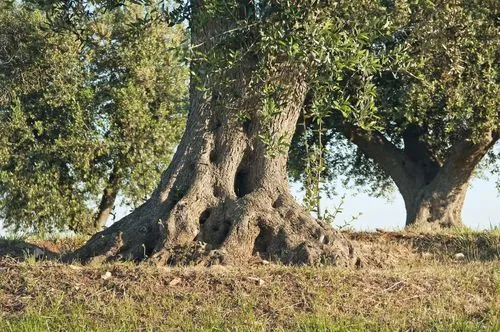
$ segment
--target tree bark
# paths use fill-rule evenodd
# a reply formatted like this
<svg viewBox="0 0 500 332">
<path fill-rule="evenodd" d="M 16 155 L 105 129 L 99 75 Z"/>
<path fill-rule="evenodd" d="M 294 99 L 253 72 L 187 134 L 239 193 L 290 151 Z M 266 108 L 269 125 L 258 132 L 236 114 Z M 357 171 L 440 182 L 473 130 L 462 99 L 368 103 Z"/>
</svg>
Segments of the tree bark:
<svg viewBox="0 0 500 332">
<path fill-rule="evenodd" d="M 369 157 L 375 160 L 393 180 L 398 188 L 404 200 L 407 214 L 406 219 L 406 226 L 413 229 L 424 230 L 435 230 L 443 228 L 460 227 L 465 227 L 462 221 L 461 213 L 469 183 L 475 168 L 488 151 L 499 140 L 498 133 L 488 132 L 474 142 L 468 138 L 456 142 L 447 155 L 443 163 L 436 159 L 426 145 L 421 141 L 416 128 L 410 128 L 403 135 L 404 149 L 399 148 L 384 137 L 382 133 L 375 131 L 368 131 L 347 123 L 342 123 L 341 126 L 344 136 L 353 142 Z"/>
<path fill-rule="evenodd" d="M 253 255 L 292 264 L 312 264 L 326 262 L 337 265 L 353 263 L 353 250 L 349 243 L 329 226 L 315 220 L 296 203 L 289 192 L 286 169 L 287 150 L 272 158 L 268 157 L 265 145 L 259 135 L 264 130 L 271 132 L 275 138 L 281 137 L 289 145 L 307 90 L 304 76 L 299 69 L 285 63 L 280 65 L 267 77 L 267 81 L 280 86 L 280 112 L 271 123 L 263 123 L 259 115 L 263 107 L 261 98 L 255 90 L 249 88 L 255 66 L 250 59 L 231 72 L 232 78 L 231 93 L 197 88 L 192 80 L 190 91 L 190 109 L 185 132 L 171 163 L 162 176 L 160 183 L 149 200 L 126 217 L 92 238 L 69 258 L 86 261 L 98 259 L 102 260 L 125 259 L 140 260 L 151 257 L 159 264 L 218 263 L 238 264 L 247 262 Z M 223 28 L 218 21 L 197 25 L 196 14 L 203 10 L 201 2 L 195 1 L 193 5 L 192 43 L 200 46 L 201 51 L 210 49 Z M 193 62 L 192 69 L 201 79 L 210 80 L 203 64 Z M 240 121 L 233 110 L 245 111 L 247 121 Z"/>
<path fill-rule="evenodd" d="M 105 226 L 113 209 L 119 190 L 120 183 L 120 179 L 117 175 L 116 166 L 110 174 L 106 188 L 104 189 L 100 204 L 98 210 L 94 219 L 94 229 L 98 231 L 102 230 Z"/>
<path fill-rule="evenodd" d="M 493 132 L 488 132 L 474 142 L 466 138 L 454 144 L 450 149 L 443 164 L 439 166 L 437 171 L 431 180 L 427 180 L 419 186 L 413 186 L 412 190 L 403 194 L 407 211 L 406 225 L 411 228 L 422 230 L 430 230 L 455 227 L 461 228 L 465 227 L 462 221 L 461 213 L 471 178 L 475 169 L 481 160 L 498 140 L 498 135 Z M 421 173 L 429 175 L 429 165 L 424 163 L 421 167 Z"/>
<path fill-rule="evenodd" d="M 463 180 L 464 184 L 460 186 L 452 188 L 439 187 L 435 185 L 427 186 L 420 188 L 415 188 L 415 194 L 410 196 L 403 196 L 407 213 L 406 224 L 407 228 L 425 231 L 432 231 L 445 228 L 464 228 L 461 215 L 464 202 L 469 183 L 469 178 Z"/>
</svg>

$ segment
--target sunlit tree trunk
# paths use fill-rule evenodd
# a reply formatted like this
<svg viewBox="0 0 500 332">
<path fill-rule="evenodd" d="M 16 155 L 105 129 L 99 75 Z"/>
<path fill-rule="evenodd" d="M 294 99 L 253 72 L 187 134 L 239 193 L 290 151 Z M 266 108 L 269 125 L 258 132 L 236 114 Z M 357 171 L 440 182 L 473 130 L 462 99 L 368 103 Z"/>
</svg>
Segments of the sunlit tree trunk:
<svg viewBox="0 0 500 332">
<path fill-rule="evenodd" d="M 94 229 L 98 231 L 102 230 L 105 226 L 112 212 L 119 192 L 120 187 L 120 180 L 115 167 L 112 171 L 109 177 L 107 185 L 102 194 L 101 201 L 99 205 L 98 210 L 94 219 Z"/>
<path fill-rule="evenodd" d="M 250 59 L 231 71 L 232 79 L 231 94 L 240 96 L 236 101 L 220 91 L 198 89 L 192 79 L 190 93 L 190 109 L 185 133 L 169 168 L 164 172 L 159 185 L 148 201 L 120 221 L 95 236 L 72 257 L 86 260 L 94 258 L 115 259 L 142 259 L 153 256 L 160 263 L 174 264 L 201 261 L 209 263 L 244 263 L 253 255 L 294 264 L 329 262 L 333 264 L 349 264 L 353 254 L 351 246 L 328 225 L 317 222 L 295 201 L 289 192 L 286 169 L 287 159 L 287 147 L 271 158 L 259 135 L 264 130 L 272 133 L 275 138 L 284 137 L 283 143 L 289 144 L 307 91 L 304 74 L 298 69 L 286 63 L 278 64 L 266 80 L 280 87 L 281 95 L 279 114 L 269 123 L 263 123 L 259 116 L 263 106 L 258 93 L 248 87 L 255 65 Z M 211 42 L 225 27 L 218 26 L 216 22 L 199 22 L 197 15 L 203 11 L 202 1 L 194 1 L 193 6 L 192 43 L 201 46 L 199 51 L 207 50 L 214 46 Z M 192 62 L 192 70 L 200 80 L 208 77 L 203 64 Z M 238 120 L 233 109 L 245 112 L 247 121 Z"/>
<path fill-rule="evenodd" d="M 464 227 L 461 215 L 466 193 L 473 173 L 480 161 L 498 140 L 500 136 L 493 132 L 488 132 L 474 141 L 465 137 L 450 148 L 444 161 L 440 162 L 435 159 L 428 148 L 415 137 L 411 133 L 404 135 L 404 148 L 398 148 L 377 131 L 367 131 L 355 126 L 345 124 L 343 134 L 355 144 L 369 157 L 375 160 L 392 179 L 398 188 L 404 200 L 407 214 L 406 221 L 406 226 L 414 229 L 425 230 L 434 230 L 442 228 Z"/>
</svg>

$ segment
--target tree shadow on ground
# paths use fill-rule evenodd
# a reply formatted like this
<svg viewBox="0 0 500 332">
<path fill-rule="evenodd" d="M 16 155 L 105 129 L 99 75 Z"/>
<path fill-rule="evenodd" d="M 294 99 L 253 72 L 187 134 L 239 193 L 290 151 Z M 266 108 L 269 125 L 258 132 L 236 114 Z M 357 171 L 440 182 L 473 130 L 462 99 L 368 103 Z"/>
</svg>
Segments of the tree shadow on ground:
<svg viewBox="0 0 500 332">
<path fill-rule="evenodd" d="M 0 258 L 4 258 L 8 257 L 20 260 L 35 259 L 60 259 L 60 253 L 53 251 L 48 248 L 43 246 L 39 246 L 22 240 L 12 239 L 0 239 Z"/>
</svg>

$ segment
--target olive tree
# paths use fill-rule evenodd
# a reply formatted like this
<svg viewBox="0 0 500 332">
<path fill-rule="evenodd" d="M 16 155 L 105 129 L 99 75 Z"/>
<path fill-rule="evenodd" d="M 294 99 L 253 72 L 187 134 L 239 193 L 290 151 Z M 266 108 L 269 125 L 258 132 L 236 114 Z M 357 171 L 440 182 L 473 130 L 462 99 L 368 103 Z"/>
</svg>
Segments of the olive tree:
<svg viewBox="0 0 500 332">
<path fill-rule="evenodd" d="M 319 121 L 312 121 L 308 117 L 305 133 L 311 146 L 320 139 L 323 148 L 324 165 L 320 172 L 324 180 L 332 179 L 341 174 L 359 184 L 369 184 L 375 193 L 383 193 L 393 182 L 403 197 L 407 212 L 406 225 L 422 229 L 462 227 L 461 212 L 469 182 L 480 162 L 489 152 L 492 158 L 486 159 L 483 166 L 494 170 L 498 166 L 492 148 L 500 137 L 500 121 L 498 71 L 499 30 L 497 22 L 498 10 L 495 1 L 385 1 L 392 12 L 386 18 L 387 31 L 375 31 L 367 37 L 364 48 L 367 60 L 378 65 L 370 68 L 365 65 L 347 68 L 340 77 L 338 87 L 325 89 L 320 82 L 305 107 L 320 109 Z M 305 151 L 304 139 L 297 133 L 292 156 L 291 166 L 295 179 L 301 178 L 305 164 L 301 157 Z M 339 143 L 345 149 L 339 150 Z"/>
<path fill-rule="evenodd" d="M 288 263 L 319 263 L 348 264 L 354 257 L 353 248 L 328 225 L 316 220 L 294 200 L 289 191 L 286 170 L 289 146 L 306 97 L 321 79 L 325 68 L 335 68 L 340 76 L 346 66 L 358 66 L 365 58 L 359 42 L 365 39 L 366 30 L 384 28 L 386 7 L 383 3 L 368 1 L 292 1 L 192 0 L 186 8 L 182 4 L 174 12 L 188 14 L 192 49 L 189 113 L 185 132 L 171 163 L 161 177 L 160 183 L 148 201 L 108 229 L 96 235 L 71 257 L 84 260 L 143 259 L 153 256 L 159 263 L 212 262 L 236 263 L 243 262 L 255 255 Z"/>
<path fill-rule="evenodd" d="M 3 2 L 0 17 L 0 153 L 0 216 L 5 226 L 26 230 L 43 231 L 71 229 L 77 231 L 102 230 L 120 194 L 128 204 L 135 206 L 143 202 L 157 183 L 157 178 L 169 161 L 184 127 L 188 72 L 181 47 L 186 35 L 182 27 L 170 27 L 167 22 L 157 20 L 146 26 L 138 23 L 148 10 L 147 6 L 134 5 L 115 8 L 105 12 L 96 10 L 73 26 L 58 24 L 56 12 L 48 7 L 22 2 L 8 5 Z"/>
</svg>

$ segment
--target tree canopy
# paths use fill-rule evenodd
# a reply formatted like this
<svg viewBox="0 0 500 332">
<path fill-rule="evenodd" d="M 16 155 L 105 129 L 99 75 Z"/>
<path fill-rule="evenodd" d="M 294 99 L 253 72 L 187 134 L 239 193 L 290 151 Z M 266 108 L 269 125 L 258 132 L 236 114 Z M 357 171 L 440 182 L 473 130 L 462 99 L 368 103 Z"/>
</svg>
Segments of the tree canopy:
<svg viewBox="0 0 500 332">
<path fill-rule="evenodd" d="M 184 126 L 188 77 L 182 47 L 186 37 L 183 27 L 169 27 L 166 22 L 156 20 L 145 26 L 139 22 L 149 10 L 147 6 L 135 5 L 115 8 L 106 12 L 95 9 L 93 14 L 71 26 L 58 26 L 56 12 L 26 2 L 3 7 L 0 16 L 0 119 L 2 124 L 0 156 L 0 215 L 6 226 L 36 230 L 65 229 L 90 230 L 107 202 L 108 216 L 119 192 L 126 203 L 135 206 L 143 202 L 155 186 L 160 173 L 168 164 Z"/>
<path fill-rule="evenodd" d="M 497 16 L 495 1 L 448 1 L 408 0 L 353 1 L 281 0 L 259 1 L 235 0 L 208 0 L 176 1 L 158 10 L 146 1 L 118 3 L 111 1 L 31 1 L 47 13 L 49 29 L 36 29 L 45 37 L 62 38 L 49 44 L 51 38 L 34 38 L 40 45 L 28 49 L 48 48 L 62 59 L 54 65 L 47 53 L 27 52 L 26 71 L 6 70 L 7 74 L 19 79 L 19 87 L 13 86 L 1 114 L 10 131 L 2 140 L 9 148 L 2 153 L 6 165 L 2 170 L 3 207 L 21 203 L 29 207 L 52 195 L 72 209 L 31 209 L 3 210 L 7 219 L 17 217 L 30 227 L 33 216 L 63 220 L 79 227 L 76 216 L 83 216 L 102 193 L 100 206 L 108 210 L 118 187 L 134 202 L 154 183 L 148 175 L 161 170 L 174 146 L 169 135 L 176 132 L 183 92 L 178 86 L 187 81 L 176 53 L 167 46 L 181 43 L 174 35 L 180 29 L 158 30 L 188 18 L 190 53 L 189 108 L 186 129 L 172 159 L 149 198 L 122 220 L 92 237 L 74 256 L 80 259 L 144 259 L 152 257 L 169 265 L 187 261 L 240 262 L 254 255 L 291 263 L 348 263 L 355 260 L 354 249 L 322 221 L 315 220 L 290 196 L 286 169 L 290 145 L 295 148 L 292 175 L 306 177 L 311 196 L 318 193 L 321 178 L 335 173 L 328 163 L 339 158 L 324 158 L 325 149 L 335 149 L 336 139 L 342 136 L 356 144 L 364 155 L 349 169 L 363 179 L 393 179 L 404 197 L 408 212 L 407 221 L 449 227 L 459 223 L 459 212 L 471 174 L 498 138 Z M 42 69 L 33 76 L 45 78 L 39 87 L 23 86 L 27 72 Z M 62 134 L 48 124 L 59 117 L 66 121 Z M 57 182 L 40 200 L 38 185 Z M 21 170 L 19 180 L 9 174 L 13 170 Z M 304 166 L 317 167 L 316 174 L 309 172 Z M 375 164 L 385 174 L 369 169 Z M 163 131 L 158 135 L 152 134 L 159 126 Z M 81 204 L 69 205 L 73 197 Z M 160 59 L 153 57 L 164 51 Z"/>
<path fill-rule="evenodd" d="M 304 108 L 319 109 L 313 117 L 305 115 L 306 126 L 298 128 L 292 150 L 291 173 L 296 180 L 308 174 L 305 170 L 309 160 L 301 158 L 309 145 L 318 150 L 324 163 L 319 172 L 325 181 L 331 181 L 340 175 L 357 184 L 370 184 L 374 194 L 383 194 L 391 185 L 392 179 L 404 196 L 416 187 L 422 188 L 438 182 L 448 172 L 468 183 L 471 172 L 499 138 L 499 102 L 498 67 L 499 31 L 496 22 L 498 9 L 494 1 L 460 1 L 452 3 L 446 1 L 386 2 L 386 12 L 383 16 L 387 30 L 375 30 L 367 37 L 363 47 L 369 66 L 345 68 L 335 84 L 326 84 L 328 92 L 324 94 L 326 79 L 313 86 L 310 99 Z M 463 175 L 451 170 L 453 163 L 467 170 Z M 487 166 L 493 168 L 498 167 L 492 154 Z M 459 162 L 466 159 L 472 159 L 468 166 Z M 418 200 L 414 197 L 405 197 L 405 201 Z M 317 89 L 321 92 L 319 99 Z M 433 188 L 435 194 L 439 189 Z M 354 143 L 354 148 L 348 142 Z"/>
</svg>

